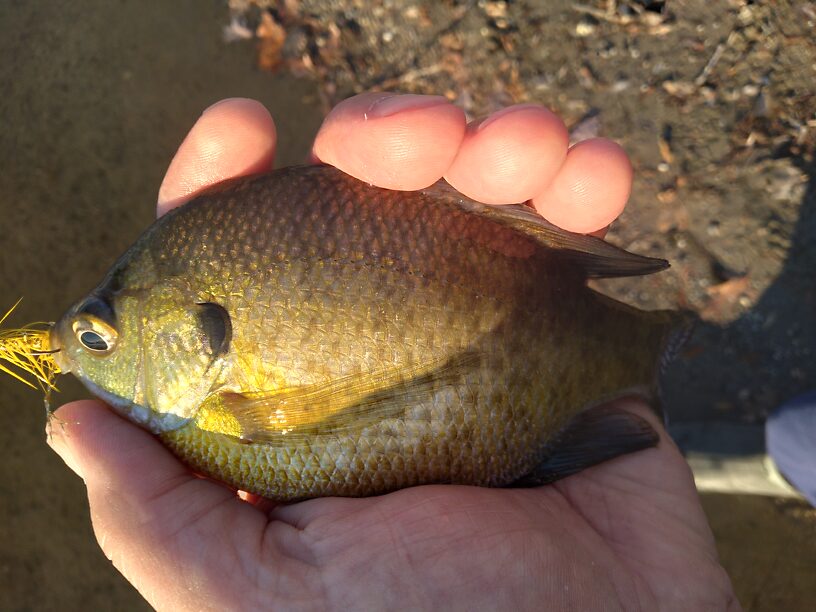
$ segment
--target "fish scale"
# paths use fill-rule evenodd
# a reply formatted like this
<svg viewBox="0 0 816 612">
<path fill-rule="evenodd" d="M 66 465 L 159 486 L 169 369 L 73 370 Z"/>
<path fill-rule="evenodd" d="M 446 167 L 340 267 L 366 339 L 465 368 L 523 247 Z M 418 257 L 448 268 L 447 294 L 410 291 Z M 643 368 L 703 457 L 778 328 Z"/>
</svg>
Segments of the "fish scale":
<svg viewBox="0 0 816 612">
<path fill-rule="evenodd" d="M 283 501 L 329 495 L 370 495 L 428 482 L 502 486 L 525 478 L 543 482 L 657 441 L 646 422 L 595 411 L 592 406 L 637 385 L 649 386 L 673 315 L 644 313 L 602 297 L 585 287 L 587 277 L 649 273 L 664 268 L 664 262 L 627 253 L 597 239 L 558 231 L 526 207 L 491 207 L 473 202 L 442 183 L 418 192 L 396 192 L 369 186 L 328 166 L 289 168 L 220 184 L 159 219 L 115 264 L 99 286 L 64 315 L 50 333 L 55 362 L 128 417 L 151 430 L 190 468 L 244 490 Z M 87 327 L 111 342 L 108 350 L 94 354 L 83 345 L 81 331 Z M 580 438 L 580 429 L 596 432 L 598 452 Z"/>
</svg>

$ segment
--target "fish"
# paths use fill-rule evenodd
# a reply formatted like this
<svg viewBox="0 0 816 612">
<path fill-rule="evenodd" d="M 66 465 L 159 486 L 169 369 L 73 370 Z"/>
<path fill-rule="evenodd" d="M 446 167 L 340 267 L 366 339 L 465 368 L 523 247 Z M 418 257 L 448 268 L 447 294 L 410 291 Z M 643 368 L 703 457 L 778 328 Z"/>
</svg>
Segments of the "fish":
<svg viewBox="0 0 816 612">
<path fill-rule="evenodd" d="M 667 261 L 627 252 L 601 239 L 557 229 L 527 205 L 492 206 L 469 199 L 441 180 L 427 189 L 403 193 L 370 186 L 328 165 L 292 167 L 222 182 L 158 219 L 112 266 L 100 284 L 36 337 L 36 360 L 49 366 L 40 386 L 51 387 L 50 375 L 72 373 L 94 394 L 126 418 L 148 430 L 192 470 L 238 489 L 283 502 L 326 496 L 370 496 L 421 484 L 444 483 L 498 487 L 544 485 L 602 462 L 656 445 L 660 437 L 646 420 L 607 402 L 635 390 L 652 389 L 662 359 L 676 338 L 677 312 L 641 311 L 589 289 L 588 279 L 649 274 L 667 268 Z"/>
</svg>

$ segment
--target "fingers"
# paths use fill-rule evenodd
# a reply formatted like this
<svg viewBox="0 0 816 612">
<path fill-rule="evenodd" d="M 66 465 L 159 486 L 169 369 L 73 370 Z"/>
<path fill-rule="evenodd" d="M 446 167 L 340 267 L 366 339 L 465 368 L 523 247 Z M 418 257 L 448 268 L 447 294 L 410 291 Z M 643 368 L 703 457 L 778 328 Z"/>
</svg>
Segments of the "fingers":
<svg viewBox="0 0 816 612">
<path fill-rule="evenodd" d="M 201 189 L 229 178 L 266 171 L 272 167 L 276 146 L 276 132 L 275 125 L 269 112 L 257 101 L 239 98 L 234 98 L 221 101 L 205 110 L 182 143 L 171 163 L 159 191 L 157 210 L 159 216 L 188 199 Z"/>
<path fill-rule="evenodd" d="M 528 104 L 508 107 L 493 114 L 483 121 L 470 124 L 456 157 L 445 175 L 446 180 L 460 192 L 481 202 L 493 204 L 521 203 L 543 193 L 560 169 L 567 154 L 568 134 L 563 122 L 555 115 L 542 107 Z"/>
<path fill-rule="evenodd" d="M 570 149 L 563 164 L 551 183 L 544 191 L 532 199 L 534 206 L 548 220 L 561 228 L 580 233 L 590 233 L 605 227 L 618 217 L 623 210 L 630 194 L 632 182 L 632 168 L 627 156 L 620 146 L 606 139 L 591 139 L 577 144 Z"/>
<path fill-rule="evenodd" d="M 632 168 L 624 151 L 613 142 L 598 138 L 583 142 L 567 150 L 568 134 L 561 120 L 542 106 L 514 105 L 466 127 L 464 113 L 441 97 L 368 93 L 343 101 L 328 115 L 315 140 L 313 156 L 367 182 L 390 189 L 413 190 L 427 187 L 443 176 L 460 192 L 483 203 L 504 204 L 531 200 L 538 211 L 551 222 L 570 231 L 600 234 L 622 212 L 631 190 Z M 275 126 L 269 113 L 258 102 L 245 99 L 227 99 L 207 109 L 190 132 L 171 163 L 159 193 L 158 211 L 159 215 L 186 200 L 205 187 L 228 178 L 268 170 L 273 164 L 276 142 Z"/>
<path fill-rule="evenodd" d="M 369 93 L 347 99 L 334 108 L 324 121 L 316 138 L 313 150 L 315 156 L 325 163 L 330 164 L 359 179 L 385 188 L 401 190 L 415 190 L 429 186 L 441 178 L 452 162 L 458 150 L 464 134 L 466 122 L 463 111 L 439 96 L 399 95 L 384 93 Z"/>
<path fill-rule="evenodd" d="M 313 151 L 316 157 L 362 180 L 385 188 L 411 190 L 426 187 L 442 177 L 467 196 L 484 203 L 505 204 L 530 200 L 548 220 L 567 230 L 585 233 L 601 233 L 623 210 L 631 189 L 632 169 L 625 154 L 618 145 L 602 138 L 586 141 L 568 150 L 568 133 L 560 119 L 545 108 L 529 104 L 509 107 L 464 128 L 464 114 L 442 97 L 369 93 L 351 98 L 338 105 L 326 119 L 316 138 Z"/>
<path fill-rule="evenodd" d="M 54 413 L 49 422 L 49 444 L 64 460 L 69 467 L 85 480 L 89 488 L 122 491 L 128 499 L 150 498 L 185 481 L 197 481 L 190 471 L 165 450 L 153 436 L 112 413 L 104 404 L 94 401 L 79 401 L 64 405 Z"/>
<path fill-rule="evenodd" d="M 102 404 L 95 401 L 82 401 L 65 405 L 56 412 L 50 421 L 49 444 L 84 481 L 87 487 L 93 526 L 101 547 L 117 568 L 150 600 L 152 596 L 161 599 L 157 604 L 185 597 L 186 586 L 212 577 L 197 575 L 208 569 L 195 558 L 205 549 L 208 538 L 227 529 L 230 540 L 251 542 L 259 539 L 266 522 L 264 514 L 242 502 L 228 488 L 195 477 L 152 436 L 115 415 Z M 226 548 L 231 543 L 220 541 Z"/>
</svg>

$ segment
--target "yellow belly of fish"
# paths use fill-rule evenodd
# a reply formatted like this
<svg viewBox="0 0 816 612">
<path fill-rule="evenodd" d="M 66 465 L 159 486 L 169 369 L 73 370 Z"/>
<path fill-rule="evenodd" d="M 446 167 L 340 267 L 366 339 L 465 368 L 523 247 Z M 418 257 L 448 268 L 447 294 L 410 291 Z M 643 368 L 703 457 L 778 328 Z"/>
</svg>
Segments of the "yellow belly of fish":
<svg viewBox="0 0 816 612">
<path fill-rule="evenodd" d="M 322 496 L 368 496 L 419 484 L 450 483 L 490 486 L 508 484 L 532 468 L 544 440 L 544 428 L 551 424 L 538 406 L 546 404 L 529 388 L 515 392 L 497 388 L 491 391 L 492 401 L 467 406 L 461 403 L 462 390 L 448 390 L 423 405 L 409 407 L 405 416 L 377 423 L 357 431 L 336 435 L 282 434 L 277 442 L 248 443 L 235 436 L 204 430 L 193 422 L 175 431 L 162 434 L 163 442 L 194 470 L 244 490 L 277 500 L 286 501 Z M 221 426 L 228 432 L 237 425 L 214 409 L 207 418 L 209 427 Z"/>
</svg>

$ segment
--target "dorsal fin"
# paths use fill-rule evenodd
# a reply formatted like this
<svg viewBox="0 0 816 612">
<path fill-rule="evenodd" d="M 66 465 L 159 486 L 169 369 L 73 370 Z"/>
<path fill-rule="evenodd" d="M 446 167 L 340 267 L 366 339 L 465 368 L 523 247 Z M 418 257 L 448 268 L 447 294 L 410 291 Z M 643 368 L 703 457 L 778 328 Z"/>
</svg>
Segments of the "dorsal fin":
<svg viewBox="0 0 816 612">
<path fill-rule="evenodd" d="M 443 179 L 432 186 L 421 191 L 431 197 L 442 200 L 462 210 L 488 219 L 502 226 L 511 228 L 532 239 L 541 246 L 551 250 L 580 268 L 588 278 L 622 277 L 650 274 L 670 267 L 666 260 L 638 255 L 615 246 L 597 237 L 569 232 L 553 225 L 531 208 L 522 204 L 506 205 L 491 205 L 479 203 L 459 193 Z"/>
</svg>

